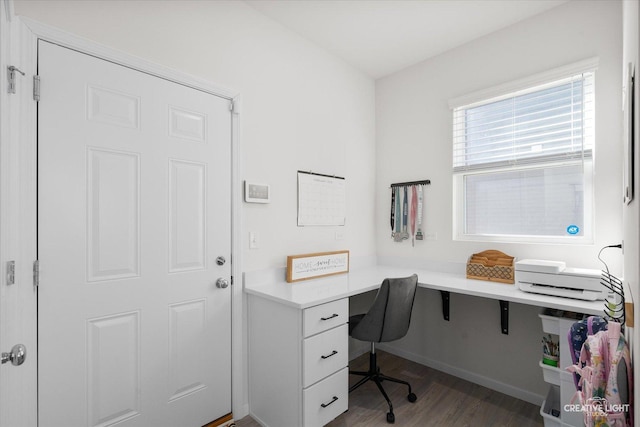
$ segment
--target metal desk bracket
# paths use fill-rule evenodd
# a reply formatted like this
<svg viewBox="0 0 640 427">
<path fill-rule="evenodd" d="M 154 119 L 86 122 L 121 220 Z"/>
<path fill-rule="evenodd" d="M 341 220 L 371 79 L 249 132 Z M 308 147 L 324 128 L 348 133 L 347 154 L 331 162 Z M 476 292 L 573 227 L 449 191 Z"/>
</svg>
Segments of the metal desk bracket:
<svg viewBox="0 0 640 427">
<path fill-rule="evenodd" d="M 501 326 L 501 330 L 503 334 L 507 334 L 508 336 L 509 318 L 509 301 L 499 300 L 500 306 Z"/>
<path fill-rule="evenodd" d="M 450 292 L 448 291 L 442 291 L 441 289 L 442 306 L 443 316 L 444 320 L 449 321 L 450 319 Z"/>
</svg>

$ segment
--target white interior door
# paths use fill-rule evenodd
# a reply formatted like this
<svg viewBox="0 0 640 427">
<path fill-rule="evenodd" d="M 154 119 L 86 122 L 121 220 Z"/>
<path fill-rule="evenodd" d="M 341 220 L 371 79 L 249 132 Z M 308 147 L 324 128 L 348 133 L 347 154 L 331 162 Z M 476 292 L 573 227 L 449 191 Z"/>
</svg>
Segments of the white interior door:
<svg viewBox="0 0 640 427">
<path fill-rule="evenodd" d="M 41 99 L 38 106 L 38 257 L 40 261 L 40 286 L 38 292 L 39 365 L 39 426 L 82 426 L 200 426 L 231 412 L 231 287 L 216 287 L 216 278 L 230 279 L 230 262 L 219 265 L 215 259 L 220 256 L 230 261 L 231 227 L 230 178 L 231 117 L 228 100 L 40 40 L 37 69 L 41 79 Z"/>
</svg>

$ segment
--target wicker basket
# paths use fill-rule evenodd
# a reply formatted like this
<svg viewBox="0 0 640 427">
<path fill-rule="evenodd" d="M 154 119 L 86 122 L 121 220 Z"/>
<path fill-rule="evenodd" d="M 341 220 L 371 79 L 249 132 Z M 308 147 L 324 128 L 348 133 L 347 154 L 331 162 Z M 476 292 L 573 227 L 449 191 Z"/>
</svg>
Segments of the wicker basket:
<svg viewBox="0 0 640 427">
<path fill-rule="evenodd" d="M 467 278 L 513 284 L 515 283 L 515 275 L 514 262 L 515 258 L 496 250 L 489 250 L 474 254 L 470 257 L 467 263 L 466 274 Z"/>
</svg>

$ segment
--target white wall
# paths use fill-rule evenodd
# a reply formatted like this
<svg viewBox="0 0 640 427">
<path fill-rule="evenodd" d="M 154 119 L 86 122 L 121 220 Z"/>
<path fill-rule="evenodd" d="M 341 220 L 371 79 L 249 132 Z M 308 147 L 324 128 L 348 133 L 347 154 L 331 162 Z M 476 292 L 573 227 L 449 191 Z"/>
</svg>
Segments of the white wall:
<svg viewBox="0 0 640 427">
<path fill-rule="evenodd" d="M 378 255 L 404 264 L 443 265 L 462 263 L 473 253 L 488 249 L 498 249 L 516 257 L 566 260 L 569 266 L 601 269 L 596 255 L 601 247 L 622 242 L 621 107 L 621 4 L 617 1 L 572 1 L 539 15 L 450 51 L 385 78 L 376 81 L 376 139 L 377 143 L 376 228 Z M 513 81 L 596 56 L 600 59 L 596 77 L 595 244 L 586 246 L 505 244 L 458 242 L 452 241 L 452 114 L 447 104 L 450 99 Z M 535 402 L 547 393 L 538 365 L 542 332 L 537 308 L 511 303 L 509 336 L 500 334 L 499 302 L 457 295 L 451 295 L 451 322 L 442 320 L 440 296 L 436 291 L 426 291 L 418 296 L 409 338 L 393 347 L 404 356 L 456 374 Z M 433 183 L 425 188 L 427 233 L 437 233 L 439 240 L 398 244 L 390 238 L 389 211 L 390 183 L 430 178 Z M 611 248 L 606 258 L 616 275 L 621 273 L 622 254 Z"/>
<path fill-rule="evenodd" d="M 378 255 L 414 258 L 464 263 L 472 253 L 488 249 L 497 249 L 516 257 L 566 260 L 569 266 L 601 268 L 596 256 L 601 246 L 620 243 L 622 239 L 621 216 L 621 120 L 620 103 L 621 7 L 618 1 L 574 1 L 465 45 L 376 82 L 376 126 L 377 154 L 376 219 Z M 451 99 L 493 87 L 596 56 L 600 58 L 596 79 L 596 89 L 595 244 L 581 246 L 508 244 L 457 242 L 452 239 L 452 115 L 447 103 Z M 433 184 L 425 188 L 426 210 L 426 232 L 437 233 L 438 241 L 420 241 L 413 249 L 410 244 L 395 244 L 390 238 L 389 215 L 390 183 L 429 178 Z M 612 252 L 608 259 L 619 273 L 622 258 L 620 253 Z"/>
<path fill-rule="evenodd" d="M 362 215 L 359 209 L 364 206 L 368 212 L 374 201 L 375 148 L 374 143 L 374 83 L 371 79 L 239 1 L 28 1 L 16 0 L 15 13 L 25 16 L 137 56 L 205 79 L 217 85 L 238 91 L 242 96 L 241 124 L 242 164 L 241 178 L 271 185 L 272 200 L 270 205 L 243 204 L 242 221 L 243 269 L 247 271 L 286 266 L 286 255 L 327 250 L 350 249 L 352 257 L 375 255 L 375 240 L 372 215 Z M 347 226 L 338 228 L 344 233 L 344 240 L 335 241 L 337 227 L 297 228 L 297 170 L 308 170 L 347 177 Z M 258 232 L 260 248 L 248 250 L 248 231 Z"/>
</svg>

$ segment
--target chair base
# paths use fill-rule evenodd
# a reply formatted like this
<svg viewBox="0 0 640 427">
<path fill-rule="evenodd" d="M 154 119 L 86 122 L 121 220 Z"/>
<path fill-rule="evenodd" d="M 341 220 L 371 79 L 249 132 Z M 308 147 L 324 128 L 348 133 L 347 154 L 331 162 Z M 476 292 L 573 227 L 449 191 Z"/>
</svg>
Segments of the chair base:
<svg viewBox="0 0 640 427">
<path fill-rule="evenodd" d="M 349 374 L 363 376 L 358 382 L 349 388 L 349 394 L 370 380 L 374 382 L 385 399 L 389 407 L 389 411 L 387 414 L 387 423 L 395 423 L 395 416 L 393 412 L 393 408 L 392 403 L 382 385 L 382 381 L 389 381 L 406 385 L 408 388 L 408 392 L 407 399 L 412 403 L 416 401 L 417 399 L 416 395 L 411 391 L 411 386 L 408 382 L 382 374 L 377 364 L 377 357 L 374 345 L 372 342 L 372 348 L 369 354 L 369 371 L 349 371 Z"/>
</svg>

